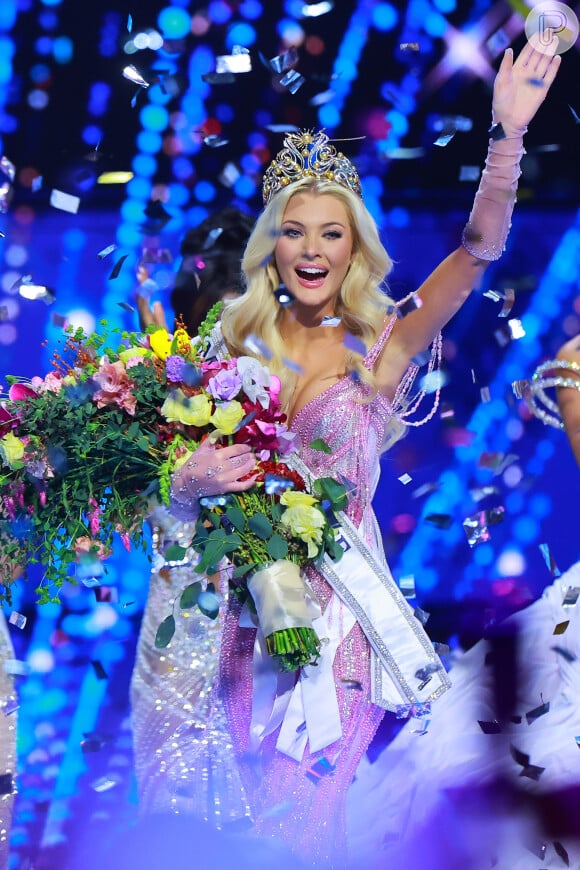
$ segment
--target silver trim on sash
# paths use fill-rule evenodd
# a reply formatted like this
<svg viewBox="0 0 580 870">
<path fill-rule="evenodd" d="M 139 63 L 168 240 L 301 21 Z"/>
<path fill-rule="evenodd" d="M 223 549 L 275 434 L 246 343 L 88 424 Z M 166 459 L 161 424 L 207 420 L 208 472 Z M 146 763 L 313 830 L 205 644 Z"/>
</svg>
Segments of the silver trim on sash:
<svg viewBox="0 0 580 870">
<path fill-rule="evenodd" d="M 358 621 L 373 650 L 372 666 L 372 701 L 380 707 L 396 712 L 402 706 L 426 703 L 436 699 L 451 687 L 451 682 L 423 627 L 415 616 L 385 564 L 381 564 L 372 553 L 348 517 L 343 512 L 337 513 L 346 553 L 338 563 L 326 556 L 320 569 L 321 573 Z M 362 606 L 360 590 L 355 588 L 357 584 L 356 571 L 365 571 L 367 587 L 374 585 L 372 609 Z M 316 478 L 299 457 L 292 455 L 284 460 L 310 483 Z M 384 617 L 390 609 L 388 631 L 377 625 Z M 359 561 L 364 560 L 364 569 Z"/>
</svg>

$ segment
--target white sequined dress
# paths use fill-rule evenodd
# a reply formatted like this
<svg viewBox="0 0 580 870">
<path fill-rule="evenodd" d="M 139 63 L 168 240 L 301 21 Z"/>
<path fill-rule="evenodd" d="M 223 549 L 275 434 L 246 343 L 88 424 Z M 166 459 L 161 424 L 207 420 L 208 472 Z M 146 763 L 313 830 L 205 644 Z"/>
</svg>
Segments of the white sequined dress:
<svg viewBox="0 0 580 870">
<path fill-rule="evenodd" d="M 247 817 L 249 813 L 215 683 L 218 666 L 222 616 L 213 621 L 196 608 L 182 611 L 179 600 L 183 591 L 190 583 L 207 580 L 194 572 L 195 555 L 190 553 L 182 562 L 167 562 L 163 555 L 171 544 L 187 545 L 193 536 L 194 525 L 176 520 L 162 507 L 151 514 L 154 558 L 148 598 L 141 628 L 131 686 L 132 723 L 134 739 L 135 765 L 141 812 L 146 814 L 174 812 L 193 815 L 218 828 Z M 155 639 L 160 623 L 173 612 L 176 620 L 176 635 L 166 648 L 156 649 Z"/>
</svg>

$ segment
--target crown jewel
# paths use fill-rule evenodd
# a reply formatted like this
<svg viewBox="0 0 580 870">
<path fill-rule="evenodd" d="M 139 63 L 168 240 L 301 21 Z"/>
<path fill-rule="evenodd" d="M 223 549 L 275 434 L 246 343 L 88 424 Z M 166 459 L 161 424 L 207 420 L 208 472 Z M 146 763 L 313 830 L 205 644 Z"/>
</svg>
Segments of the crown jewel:
<svg viewBox="0 0 580 870">
<path fill-rule="evenodd" d="M 296 133 L 289 133 L 284 140 L 284 147 L 276 156 L 266 171 L 263 180 L 263 201 L 266 206 L 278 191 L 290 184 L 308 178 L 335 182 L 349 189 L 362 198 L 361 184 L 357 170 L 348 158 L 329 143 L 329 136 L 322 131 L 315 133 L 307 130 Z"/>
</svg>

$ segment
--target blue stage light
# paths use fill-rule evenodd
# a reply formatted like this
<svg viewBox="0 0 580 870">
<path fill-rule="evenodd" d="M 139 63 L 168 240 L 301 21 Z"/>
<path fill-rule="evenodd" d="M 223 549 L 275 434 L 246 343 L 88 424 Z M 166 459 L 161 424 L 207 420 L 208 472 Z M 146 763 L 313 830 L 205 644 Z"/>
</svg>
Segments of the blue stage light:
<svg viewBox="0 0 580 870">
<path fill-rule="evenodd" d="M 195 227 L 208 217 L 209 213 L 207 209 L 199 205 L 195 205 L 188 211 L 187 216 L 187 222 L 190 227 Z"/>
<path fill-rule="evenodd" d="M 10 31 L 16 22 L 18 7 L 16 0 L 3 0 L 0 4 L 0 30 Z"/>
<path fill-rule="evenodd" d="M 91 147 L 96 147 L 101 140 L 103 135 L 102 129 L 96 125 L 92 124 L 86 126 L 83 130 L 81 135 L 84 142 Z"/>
<path fill-rule="evenodd" d="M 147 200 L 151 193 L 151 183 L 145 178 L 134 177 L 132 180 L 127 183 L 126 188 L 127 195 L 133 199 L 138 200 Z M 142 214 L 141 212 L 140 218 L 142 218 Z"/>
<path fill-rule="evenodd" d="M 543 519 L 551 515 L 553 508 L 552 498 L 546 493 L 538 492 L 531 497 L 528 502 L 528 510 L 532 516 L 538 519 Z M 546 440 L 543 443 L 550 448 L 549 454 L 552 455 L 554 450 L 554 446 L 552 442 Z"/>
<path fill-rule="evenodd" d="M 240 197 L 245 199 L 253 196 L 256 190 L 256 184 L 249 176 L 241 175 L 236 181 L 234 185 L 234 192 Z"/>
<path fill-rule="evenodd" d="M 212 0 L 207 7 L 207 13 L 209 20 L 216 24 L 224 24 L 232 17 L 232 8 L 223 0 Z"/>
<path fill-rule="evenodd" d="M 256 40 L 256 31 L 248 22 L 235 22 L 228 30 L 226 38 L 226 47 L 231 50 L 235 44 L 248 47 L 254 44 Z"/>
<path fill-rule="evenodd" d="M 391 125 L 392 131 L 397 137 L 402 137 L 408 132 L 409 124 L 407 117 L 401 112 L 395 109 L 392 109 L 387 112 L 385 117 Z"/>
<path fill-rule="evenodd" d="M 186 204 L 189 199 L 189 190 L 184 184 L 174 183 L 169 186 L 169 202 L 171 206 L 180 207 Z"/>
<path fill-rule="evenodd" d="M 234 120 L 235 116 L 235 112 L 233 106 L 226 103 L 222 103 L 217 105 L 214 112 L 215 116 L 221 123 L 225 124 L 230 122 Z"/>
<path fill-rule="evenodd" d="M 396 25 L 398 18 L 398 14 L 396 10 L 391 4 L 380 2 L 376 3 L 372 11 L 372 23 L 375 28 L 385 31 L 391 30 Z"/>
<path fill-rule="evenodd" d="M 44 56 L 51 54 L 52 50 L 53 42 L 53 37 L 44 35 L 38 38 L 35 43 L 35 50 L 39 55 Z"/>
<path fill-rule="evenodd" d="M 169 116 L 167 110 L 161 106 L 145 105 L 140 113 L 140 119 L 142 124 L 145 129 L 160 132 L 164 131 L 168 125 L 169 121 Z"/>
<path fill-rule="evenodd" d="M 425 31 L 431 36 L 437 38 L 443 37 L 449 26 L 449 25 L 445 18 L 438 13 L 431 11 L 424 19 L 423 24 Z"/>
<path fill-rule="evenodd" d="M 172 165 L 174 175 L 177 179 L 182 180 L 189 178 L 192 176 L 194 170 L 190 161 L 187 157 L 179 156 L 174 159 Z"/>
<path fill-rule="evenodd" d="M 104 114 L 107 108 L 107 103 L 111 93 L 111 88 L 108 83 L 97 81 L 92 84 L 90 91 L 88 109 L 90 113 L 97 116 Z"/>
<path fill-rule="evenodd" d="M 162 139 L 159 133 L 149 130 L 142 130 L 137 137 L 137 145 L 141 152 L 149 154 L 157 154 L 162 146 Z"/>
<path fill-rule="evenodd" d="M 243 0 L 239 7 L 240 14 L 246 19 L 253 20 L 259 19 L 263 12 L 262 4 L 257 0 Z"/>
<path fill-rule="evenodd" d="M 328 103 L 320 107 L 319 112 L 319 123 L 322 128 L 335 128 L 340 122 L 340 112 L 335 106 L 330 103 Z"/>
<path fill-rule="evenodd" d="M 117 240 L 120 246 L 129 248 L 137 246 L 142 243 L 143 236 L 138 227 L 133 223 L 122 223 L 117 230 Z M 131 212 L 135 220 L 143 219 L 143 203 L 137 203 L 140 209 Z M 117 300 L 115 300 L 115 305 L 117 305 Z"/>
<path fill-rule="evenodd" d="M 136 175 L 142 176 L 148 178 L 154 175 L 157 167 L 157 162 L 152 155 L 144 153 L 140 153 L 133 158 L 132 167 Z"/>
<path fill-rule="evenodd" d="M 35 64 L 30 70 L 30 78 L 34 84 L 41 84 L 47 81 L 50 77 L 50 71 L 49 67 L 45 64 Z"/>
<path fill-rule="evenodd" d="M 527 516 L 521 516 L 514 521 L 512 527 L 512 533 L 515 538 L 522 543 L 531 543 L 537 539 L 540 532 L 540 528 L 538 523 L 533 517 Z"/>
<path fill-rule="evenodd" d="M 391 226 L 400 228 L 408 226 L 410 222 L 410 217 L 409 213 L 405 208 L 396 206 L 391 209 L 388 214 L 388 219 Z"/>
<path fill-rule="evenodd" d="M 173 7 L 167 7 L 160 12 L 158 19 L 158 25 L 165 39 L 179 39 L 187 36 L 190 31 L 191 24 L 191 20 L 190 16 L 186 10 Z"/>
<path fill-rule="evenodd" d="M 255 172 L 259 172 L 261 168 L 261 164 L 257 157 L 252 153 L 247 153 L 240 159 L 240 164 L 242 168 L 245 173 L 250 174 Z"/>
<path fill-rule="evenodd" d="M 53 55 L 56 61 L 61 64 L 65 64 L 71 61 L 73 54 L 73 42 L 69 37 L 63 36 L 59 36 L 54 39 L 52 50 Z"/>
<path fill-rule="evenodd" d="M 494 552 L 492 546 L 489 544 L 483 543 L 473 548 L 473 561 L 479 566 L 488 566 L 494 561 Z"/>
<path fill-rule="evenodd" d="M 216 192 L 215 188 L 209 181 L 201 180 L 195 186 L 193 192 L 196 199 L 201 202 L 209 202 L 214 199 Z"/>
</svg>

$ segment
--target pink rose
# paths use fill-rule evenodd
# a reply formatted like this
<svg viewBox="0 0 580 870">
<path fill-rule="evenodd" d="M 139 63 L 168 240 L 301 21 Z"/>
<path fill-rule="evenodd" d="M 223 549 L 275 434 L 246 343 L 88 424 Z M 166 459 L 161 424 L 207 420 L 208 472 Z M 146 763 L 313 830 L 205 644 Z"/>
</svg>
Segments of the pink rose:
<svg viewBox="0 0 580 870">
<path fill-rule="evenodd" d="M 36 376 L 31 379 L 31 385 L 38 393 L 51 392 L 56 394 L 60 393 L 63 385 L 62 380 L 62 375 L 56 371 L 51 371 L 46 375 L 44 379 Z"/>
<path fill-rule="evenodd" d="M 133 393 L 134 383 L 128 376 L 124 365 L 120 360 L 112 364 L 108 359 L 104 359 L 101 363 L 98 370 L 93 376 L 93 381 L 98 387 L 94 394 L 93 398 L 99 408 L 105 407 L 112 404 L 116 405 L 131 415 L 135 415 L 136 399 Z"/>
</svg>

